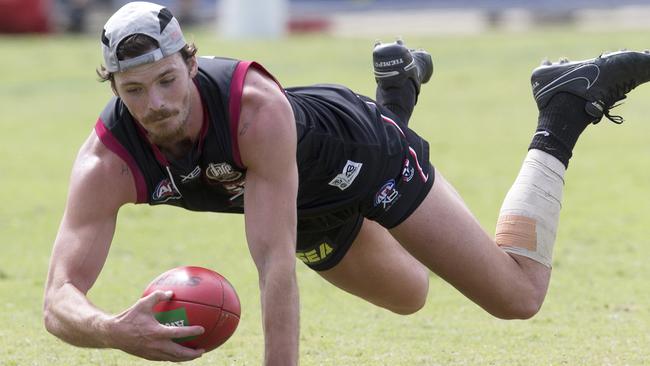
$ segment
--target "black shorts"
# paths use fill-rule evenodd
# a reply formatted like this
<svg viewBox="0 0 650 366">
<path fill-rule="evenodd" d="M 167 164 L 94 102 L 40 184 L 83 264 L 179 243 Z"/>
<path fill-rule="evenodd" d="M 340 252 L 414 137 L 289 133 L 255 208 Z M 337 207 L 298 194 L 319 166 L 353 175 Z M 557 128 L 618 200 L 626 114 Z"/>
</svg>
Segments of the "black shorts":
<svg viewBox="0 0 650 366">
<path fill-rule="evenodd" d="M 392 119 L 389 111 L 382 111 L 383 116 L 389 116 L 382 122 L 390 124 L 400 132 L 399 136 L 409 143 L 404 145 L 403 152 L 394 158 L 402 160 L 400 164 L 391 164 L 393 171 L 387 171 L 372 186 L 368 186 L 364 195 L 360 196 L 358 201 L 344 208 L 325 213 L 306 215 L 299 214 L 297 236 L 297 257 L 313 270 L 320 271 L 330 269 L 340 262 L 356 237 L 361 228 L 364 217 L 373 220 L 388 229 L 397 226 L 412 214 L 419 206 L 431 189 L 434 181 L 434 169 L 429 160 L 428 143 L 414 132 Z"/>
</svg>

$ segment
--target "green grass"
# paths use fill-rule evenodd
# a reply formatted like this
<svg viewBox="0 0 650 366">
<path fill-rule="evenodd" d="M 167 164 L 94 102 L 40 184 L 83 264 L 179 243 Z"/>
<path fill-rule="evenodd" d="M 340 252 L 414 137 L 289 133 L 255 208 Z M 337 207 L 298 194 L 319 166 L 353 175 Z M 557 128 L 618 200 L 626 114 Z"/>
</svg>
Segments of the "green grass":
<svg viewBox="0 0 650 366">
<path fill-rule="evenodd" d="M 414 316 L 402 317 L 374 307 L 335 289 L 303 266 L 298 266 L 301 295 L 301 362 L 306 365 L 642 365 L 650 358 L 650 297 L 648 289 L 650 245 L 649 235 L 650 131 L 650 87 L 641 87 L 617 110 L 629 120 L 621 127 L 604 122 L 587 130 L 579 144 L 569 170 L 555 256 L 553 277 L 544 308 L 530 321 L 501 321 L 491 317 L 433 275 L 427 306 Z M 94 68 L 101 62 L 99 45 L 95 38 L 49 37 L 0 38 L 0 182 L 3 204 L 0 208 L 0 365 L 144 365 L 149 363 L 114 350 L 89 350 L 70 347 L 44 331 L 41 318 L 42 291 L 51 247 L 63 209 L 70 168 L 78 148 L 89 133 L 110 92 L 108 86 L 95 81 Z M 590 58 L 602 51 L 624 48 L 642 49 L 648 45 L 647 33 L 580 33 L 554 29 L 520 34 L 491 33 L 479 36 L 407 37 L 409 43 L 432 51 L 436 70 L 431 84 L 424 87 L 412 124 L 418 132 L 430 141 L 432 161 L 459 190 L 484 226 L 492 232 L 503 196 L 517 173 L 536 122 L 536 109 L 529 92 L 529 72 L 544 57 Z M 263 346 L 256 272 L 246 249 L 241 216 L 192 213 L 165 207 L 128 206 L 122 211 L 110 257 L 89 298 L 108 312 L 118 312 L 131 305 L 153 277 L 173 266 L 191 264 L 214 268 L 230 279 L 242 299 L 242 321 L 232 340 L 191 365 L 260 365 Z M 374 94 L 370 60 L 372 40 L 296 37 L 281 41 L 236 43 L 217 40 L 210 32 L 197 30 L 194 37 L 202 55 L 215 54 L 259 60 L 286 86 L 325 82 L 343 83 L 366 95 Z"/>
</svg>

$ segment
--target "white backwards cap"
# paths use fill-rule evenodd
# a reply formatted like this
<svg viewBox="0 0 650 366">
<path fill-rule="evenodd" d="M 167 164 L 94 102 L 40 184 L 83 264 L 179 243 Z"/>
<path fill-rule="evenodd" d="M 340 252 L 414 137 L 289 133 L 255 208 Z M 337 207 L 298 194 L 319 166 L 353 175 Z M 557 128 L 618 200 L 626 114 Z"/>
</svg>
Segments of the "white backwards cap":
<svg viewBox="0 0 650 366">
<path fill-rule="evenodd" d="M 110 17 L 104 27 L 101 38 L 105 67 L 108 72 L 118 72 L 127 70 L 143 64 L 155 62 L 165 57 L 180 51 L 186 44 L 178 21 L 168 9 L 160 5 L 148 2 L 138 2 L 127 3 Z M 121 42 L 128 37 L 137 34 L 141 34 L 149 36 L 158 42 L 159 48 L 134 58 L 123 60 L 118 60 L 117 49 Z"/>
</svg>

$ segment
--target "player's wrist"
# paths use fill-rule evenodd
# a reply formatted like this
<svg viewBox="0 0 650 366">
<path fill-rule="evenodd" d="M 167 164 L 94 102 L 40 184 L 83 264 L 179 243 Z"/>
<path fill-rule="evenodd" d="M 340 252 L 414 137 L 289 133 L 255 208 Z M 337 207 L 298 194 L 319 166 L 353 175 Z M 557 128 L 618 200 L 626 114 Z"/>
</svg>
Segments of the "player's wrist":
<svg viewBox="0 0 650 366">
<path fill-rule="evenodd" d="M 103 348 L 111 348 L 120 349 L 119 345 L 117 341 L 120 339 L 119 332 L 119 323 L 116 317 L 105 314 L 98 314 L 92 321 L 92 326 L 91 328 L 95 330 L 96 338 L 99 342 L 99 346 Z"/>
</svg>

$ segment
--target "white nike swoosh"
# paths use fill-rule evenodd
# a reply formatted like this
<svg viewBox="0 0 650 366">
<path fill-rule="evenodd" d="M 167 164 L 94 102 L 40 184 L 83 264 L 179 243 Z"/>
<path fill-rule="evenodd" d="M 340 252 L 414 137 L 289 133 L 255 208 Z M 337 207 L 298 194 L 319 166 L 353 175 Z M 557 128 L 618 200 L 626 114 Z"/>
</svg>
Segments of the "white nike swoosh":
<svg viewBox="0 0 650 366">
<path fill-rule="evenodd" d="M 598 79 L 600 71 L 599 67 L 594 64 L 585 64 L 568 71 L 552 81 L 537 92 L 534 96 L 536 100 L 556 89 L 567 84 L 578 80 L 582 80 L 586 82 L 586 89 L 590 89 Z M 574 76 L 578 72 L 583 75 L 579 76 Z"/>
</svg>

